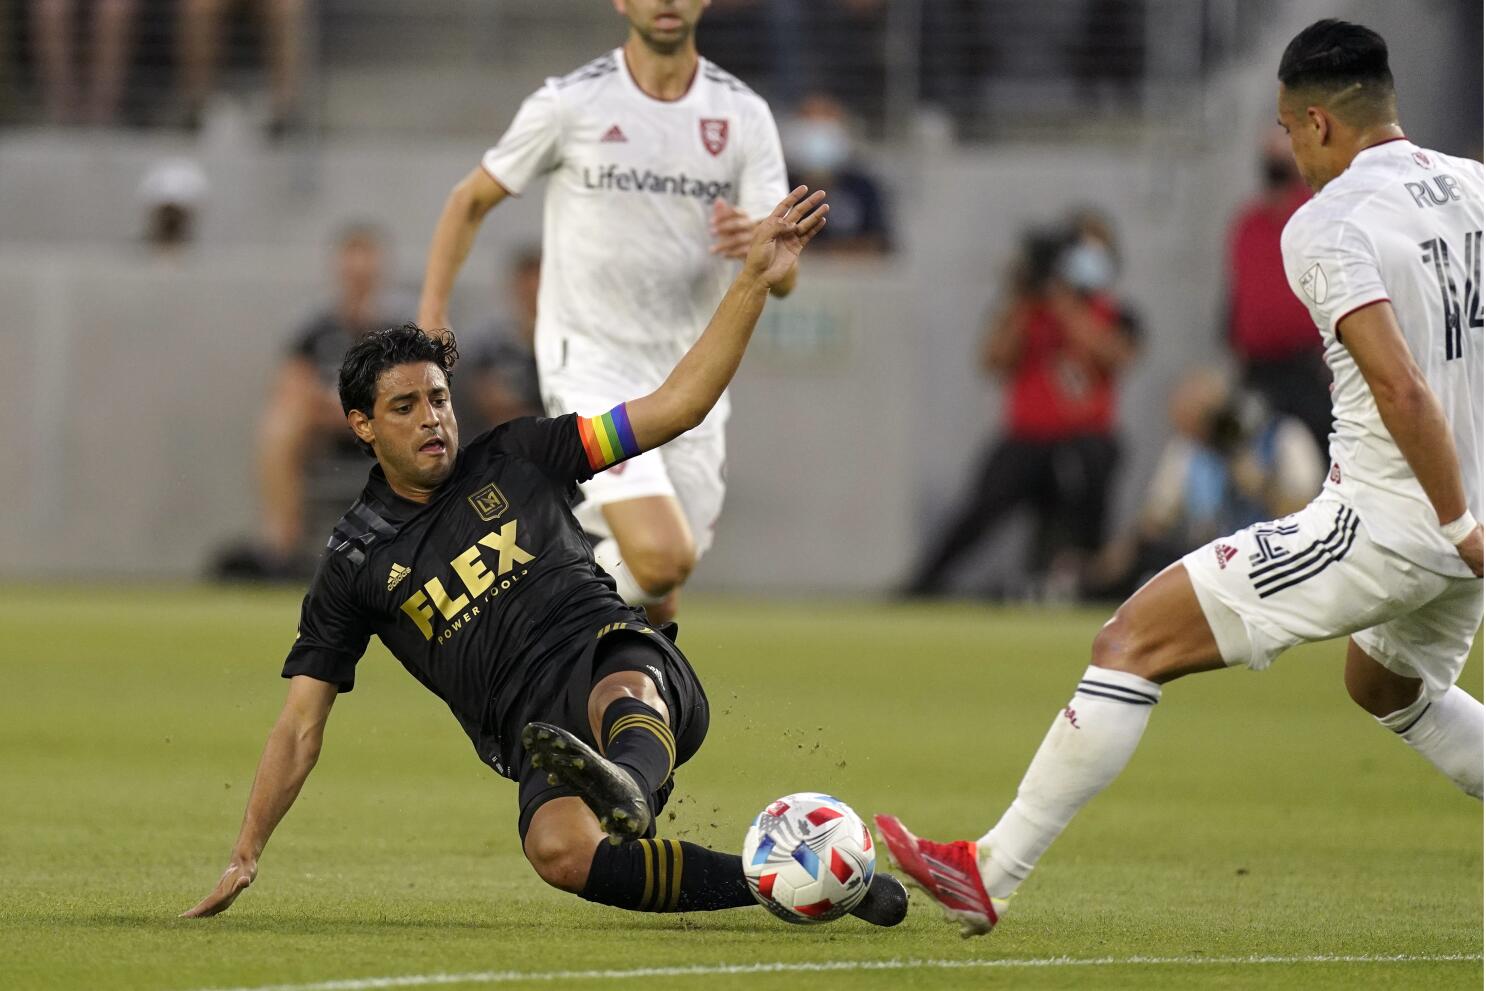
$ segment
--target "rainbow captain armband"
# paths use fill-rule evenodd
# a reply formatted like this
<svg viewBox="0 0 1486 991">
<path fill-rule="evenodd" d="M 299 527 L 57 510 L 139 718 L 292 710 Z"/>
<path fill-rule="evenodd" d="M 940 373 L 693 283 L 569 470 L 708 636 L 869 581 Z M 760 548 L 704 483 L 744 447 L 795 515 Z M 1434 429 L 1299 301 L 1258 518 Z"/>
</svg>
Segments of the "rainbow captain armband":
<svg viewBox="0 0 1486 991">
<path fill-rule="evenodd" d="M 641 450 L 634 436 L 628 417 L 626 404 L 620 404 L 608 412 L 594 417 L 578 417 L 577 422 L 581 440 L 591 469 L 597 472 L 639 454 Z"/>
</svg>

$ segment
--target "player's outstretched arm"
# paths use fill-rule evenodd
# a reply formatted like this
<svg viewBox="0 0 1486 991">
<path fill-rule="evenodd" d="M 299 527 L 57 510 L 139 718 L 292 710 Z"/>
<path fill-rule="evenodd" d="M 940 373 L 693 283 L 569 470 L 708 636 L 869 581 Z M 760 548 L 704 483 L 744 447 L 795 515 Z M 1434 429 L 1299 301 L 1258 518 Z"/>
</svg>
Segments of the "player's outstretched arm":
<svg viewBox="0 0 1486 991">
<path fill-rule="evenodd" d="M 1384 423 L 1430 501 L 1442 527 L 1469 517 L 1458 457 L 1444 412 L 1408 349 L 1391 303 L 1382 301 L 1347 314 L 1337 325 L 1337 334 L 1354 359 L 1368 385 Z M 1478 577 L 1482 574 L 1482 528 L 1477 523 L 1461 535 L 1448 535 L 1463 559 Z"/>
<path fill-rule="evenodd" d="M 710 226 L 714 241 L 708 252 L 736 259 L 746 259 L 757 225 L 744 210 L 719 198 L 713 202 Z M 791 268 L 780 280 L 770 287 L 771 294 L 778 298 L 788 296 L 794 289 L 798 275 L 798 266 Z"/>
<path fill-rule="evenodd" d="M 429 250 L 419 307 L 418 325 L 426 331 L 450 328 L 447 307 L 454 282 L 469 252 L 484 216 L 509 194 L 483 167 L 477 167 L 455 186 L 448 197 L 435 229 Z"/>
<path fill-rule="evenodd" d="M 288 811 L 317 760 L 321 748 L 324 727 L 337 692 L 335 685 L 302 675 L 292 678 L 285 704 L 271 732 L 258 765 L 240 832 L 228 865 L 213 890 L 196 905 L 182 913 L 182 917 L 206 917 L 225 911 L 256 876 L 258 859 L 276 826 Z"/>
<path fill-rule="evenodd" d="M 650 450 L 699 425 L 719 400 L 734 375 L 771 289 L 790 276 L 802 251 L 825 223 L 828 210 L 825 191 L 810 193 L 804 185 L 793 190 L 757 227 L 741 270 L 700 338 L 678 363 L 663 384 L 655 392 L 626 404 L 629 425 L 639 450 Z"/>
</svg>

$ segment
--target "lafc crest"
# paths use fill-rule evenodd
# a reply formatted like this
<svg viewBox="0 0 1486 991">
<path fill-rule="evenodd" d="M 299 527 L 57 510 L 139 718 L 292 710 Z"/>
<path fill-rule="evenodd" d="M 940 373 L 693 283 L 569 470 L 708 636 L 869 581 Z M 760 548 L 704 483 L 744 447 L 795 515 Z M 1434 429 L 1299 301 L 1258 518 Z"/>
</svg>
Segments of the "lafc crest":
<svg viewBox="0 0 1486 991">
<path fill-rule="evenodd" d="M 468 501 L 481 520 L 485 522 L 492 522 L 501 516 L 509 507 L 507 499 L 495 484 L 491 483 L 469 496 Z"/>
</svg>

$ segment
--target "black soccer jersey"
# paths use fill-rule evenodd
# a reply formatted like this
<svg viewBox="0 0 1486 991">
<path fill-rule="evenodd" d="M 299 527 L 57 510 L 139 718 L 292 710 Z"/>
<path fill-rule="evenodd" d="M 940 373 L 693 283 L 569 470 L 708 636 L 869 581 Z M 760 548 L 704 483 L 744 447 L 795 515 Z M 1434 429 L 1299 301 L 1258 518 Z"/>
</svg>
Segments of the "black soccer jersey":
<svg viewBox="0 0 1486 991">
<path fill-rule="evenodd" d="M 336 527 L 329 548 L 303 602 L 298 635 L 283 668 L 283 676 L 308 675 L 351 691 L 358 661 L 374 633 L 411 674 L 449 705 L 485 762 L 509 777 L 518 741 L 513 738 L 527 701 L 558 691 L 570 666 L 605 625 L 645 619 L 615 593 L 613 581 L 595 565 L 589 544 L 569 508 L 577 483 L 634 451 L 632 436 L 617 438 L 611 418 L 586 420 L 570 414 L 556 418 L 520 418 L 497 427 L 459 451 L 452 474 L 426 505 L 405 500 L 393 492 L 378 464 L 361 496 Z M 608 426 L 608 451 L 593 438 Z"/>
</svg>

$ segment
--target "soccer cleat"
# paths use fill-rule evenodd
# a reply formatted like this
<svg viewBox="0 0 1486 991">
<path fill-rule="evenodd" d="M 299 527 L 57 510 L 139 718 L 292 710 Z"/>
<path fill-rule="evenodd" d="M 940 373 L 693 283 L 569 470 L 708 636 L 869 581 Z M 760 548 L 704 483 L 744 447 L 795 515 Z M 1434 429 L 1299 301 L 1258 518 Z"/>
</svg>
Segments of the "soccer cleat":
<svg viewBox="0 0 1486 991">
<path fill-rule="evenodd" d="M 884 872 L 878 872 L 874 876 L 863 899 L 849 914 L 877 926 L 888 927 L 896 926 L 905 919 L 908 911 L 908 893 L 902 882 L 892 875 Z"/>
<path fill-rule="evenodd" d="M 532 766 L 548 771 L 548 783 L 555 785 L 561 784 L 572 788 L 596 816 L 601 827 L 615 844 L 644 837 L 650 829 L 652 816 L 645 797 L 631 775 L 619 766 L 603 757 L 569 731 L 548 723 L 532 722 L 522 730 L 521 744 L 531 756 Z"/>
<path fill-rule="evenodd" d="M 976 842 L 970 841 L 937 843 L 919 838 L 906 829 L 897 817 L 878 815 L 874 818 L 891 860 L 920 888 L 940 905 L 947 920 L 959 924 L 963 937 L 988 934 L 1007 909 L 1008 900 L 991 897 L 986 890 L 980 872 Z"/>
</svg>

